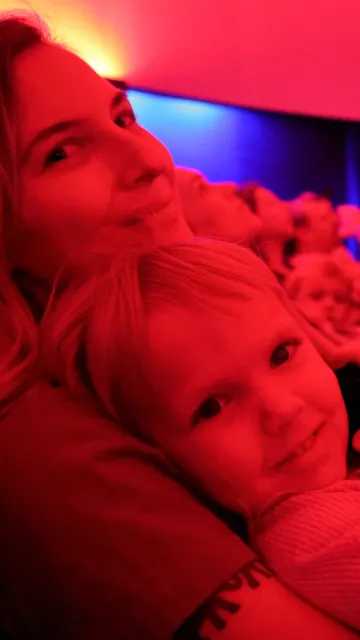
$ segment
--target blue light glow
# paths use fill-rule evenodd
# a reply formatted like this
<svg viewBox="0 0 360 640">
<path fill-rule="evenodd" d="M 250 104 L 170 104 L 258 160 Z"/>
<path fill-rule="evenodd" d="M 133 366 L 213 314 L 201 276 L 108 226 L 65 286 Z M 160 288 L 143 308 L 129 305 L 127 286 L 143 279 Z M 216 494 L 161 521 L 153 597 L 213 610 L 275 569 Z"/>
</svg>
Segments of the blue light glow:
<svg viewBox="0 0 360 640">
<path fill-rule="evenodd" d="M 172 154 L 176 164 L 201 170 L 210 181 L 233 181 L 239 183 L 255 181 L 271 189 L 285 200 L 293 198 L 303 191 L 323 192 L 328 189 L 332 190 L 334 204 L 345 203 L 347 194 L 354 203 L 358 201 L 358 177 L 354 164 L 347 162 L 345 150 L 346 123 L 250 110 L 149 93 L 138 90 L 130 90 L 129 95 L 140 124 L 150 131 L 166 145 Z"/>
<path fill-rule="evenodd" d="M 240 159 L 239 155 L 238 140 L 236 133 L 238 122 L 238 111 L 233 108 L 177 98 L 163 96 L 130 90 L 129 96 L 140 124 L 150 131 L 168 147 L 172 154 L 176 164 L 200 169 L 210 180 L 238 180 Z"/>
</svg>

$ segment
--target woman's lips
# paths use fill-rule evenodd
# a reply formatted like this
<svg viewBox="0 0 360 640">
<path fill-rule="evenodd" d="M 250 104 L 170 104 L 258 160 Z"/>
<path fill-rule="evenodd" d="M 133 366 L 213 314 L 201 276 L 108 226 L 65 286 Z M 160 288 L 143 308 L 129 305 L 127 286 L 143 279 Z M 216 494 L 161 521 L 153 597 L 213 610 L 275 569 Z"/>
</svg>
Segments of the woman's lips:
<svg viewBox="0 0 360 640">
<path fill-rule="evenodd" d="M 144 222 L 149 218 L 154 216 L 166 208 L 170 203 L 170 199 L 163 201 L 155 202 L 139 209 L 133 212 L 124 221 L 123 219 L 122 227 L 132 227 Z"/>
<path fill-rule="evenodd" d="M 176 207 L 169 207 L 176 198 L 176 194 L 168 179 L 163 175 L 159 175 L 150 186 L 136 191 L 133 195 L 127 215 L 122 221 L 122 227 L 131 227 L 141 224 L 163 212 L 169 214 L 170 210 L 176 210 Z"/>
</svg>

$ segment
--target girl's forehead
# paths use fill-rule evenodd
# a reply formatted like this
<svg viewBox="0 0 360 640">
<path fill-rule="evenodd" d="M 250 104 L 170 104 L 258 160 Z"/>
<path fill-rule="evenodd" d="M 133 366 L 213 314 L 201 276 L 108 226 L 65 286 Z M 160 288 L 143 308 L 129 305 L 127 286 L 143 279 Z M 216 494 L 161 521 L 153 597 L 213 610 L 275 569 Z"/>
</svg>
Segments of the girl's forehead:
<svg viewBox="0 0 360 640">
<path fill-rule="evenodd" d="M 217 347 L 220 342 L 224 342 L 230 334 L 239 333 L 239 328 L 247 334 L 256 335 L 270 333 L 279 326 L 284 327 L 293 323 L 293 319 L 279 298 L 271 291 L 254 290 L 247 289 L 247 299 L 237 296 L 225 296 L 221 298 L 217 296 L 205 295 L 201 301 L 194 296 L 195 302 L 191 299 L 176 304 L 166 303 L 159 306 L 153 305 L 148 317 L 150 331 L 156 343 L 162 345 L 170 339 L 178 346 L 183 342 L 196 340 L 200 343 L 205 339 L 213 339 Z M 272 315 L 269 321 L 264 322 L 264 318 L 269 316 L 269 310 Z M 239 334 L 240 343 L 242 338 Z"/>
</svg>

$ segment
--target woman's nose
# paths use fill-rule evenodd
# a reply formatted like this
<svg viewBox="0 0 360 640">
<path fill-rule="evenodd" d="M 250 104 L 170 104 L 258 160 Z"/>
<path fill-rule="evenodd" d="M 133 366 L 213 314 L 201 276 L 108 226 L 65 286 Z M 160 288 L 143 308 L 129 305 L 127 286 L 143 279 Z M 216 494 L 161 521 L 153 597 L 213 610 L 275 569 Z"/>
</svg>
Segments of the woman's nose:
<svg viewBox="0 0 360 640">
<path fill-rule="evenodd" d="M 151 184 L 155 179 L 161 175 L 165 175 L 170 182 L 174 183 L 174 168 L 171 157 L 165 148 L 157 141 L 147 134 L 144 137 L 136 135 L 126 130 L 120 130 L 112 142 L 112 149 L 111 160 L 117 172 L 117 180 L 120 187 L 125 190 L 131 190 Z"/>
</svg>

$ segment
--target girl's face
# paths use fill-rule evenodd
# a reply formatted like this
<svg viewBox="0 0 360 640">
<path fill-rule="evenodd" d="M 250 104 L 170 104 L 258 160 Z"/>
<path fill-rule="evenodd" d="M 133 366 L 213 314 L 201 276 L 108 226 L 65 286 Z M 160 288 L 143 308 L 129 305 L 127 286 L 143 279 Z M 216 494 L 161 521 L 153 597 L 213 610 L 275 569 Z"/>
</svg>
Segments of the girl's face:
<svg viewBox="0 0 360 640">
<path fill-rule="evenodd" d="M 306 317 L 320 327 L 326 322 L 330 322 L 336 331 L 344 331 L 348 325 L 349 299 L 348 293 L 343 282 L 338 278 L 318 274 L 314 272 L 312 276 L 304 279 L 300 284 L 298 293 L 296 299 L 296 304 Z"/>
<path fill-rule="evenodd" d="M 253 214 L 247 205 L 237 194 L 237 185 L 233 183 L 211 183 L 200 173 L 194 170 L 182 168 L 177 168 L 176 173 L 184 208 L 185 217 L 196 235 L 215 238 L 231 242 L 239 242 L 246 246 L 250 245 L 259 237 L 261 230 L 261 220 Z"/>
<path fill-rule="evenodd" d="M 167 307 L 152 312 L 149 319 L 151 354 L 150 374 L 159 411 L 149 428 L 158 442 L 211 496 L 230 509 L 243 509 L 254 516 L 279 495 L 316 489 L 345 477 L 348 426 L 345 408 L 335 376 L 303 335 L 297 324 L 272 291 L 266 294 L 255 292 L 252 301 L 236 301 L 232 315 L 205 314 L 199 310 Z"/>
<path fill-rule="evenodd" d="M 131 107 L 124 92 L 116 90 L 110 83 L 99 76 L 83 61 L 71 53 L 49 45 L 40 45 L 18 56 L 15 66 L 15 78 L 19 96 L 19 132 L 21 169 L 20 182 L 22 227 L 14 253 L 14 261 L 17 266 L 45 278 L 51 278 L 66 254 L 76 249 L 80 242 L 93 236 L 100 227 L 108 224 L 118 228 L 125 237 L 162 242 L 163 238 L 179 240 L 190 233 L 184 220 L 176 187 L 173 162 L 165 147 L 137 124 Z"/>
</svg>

